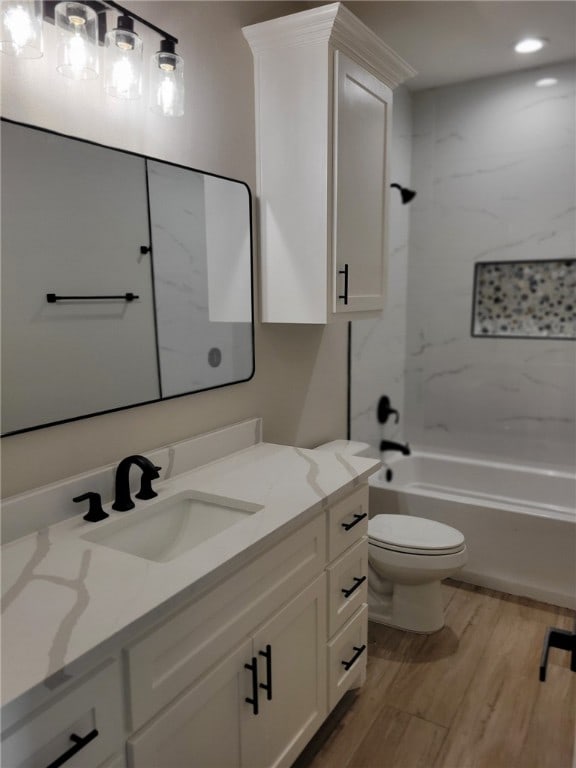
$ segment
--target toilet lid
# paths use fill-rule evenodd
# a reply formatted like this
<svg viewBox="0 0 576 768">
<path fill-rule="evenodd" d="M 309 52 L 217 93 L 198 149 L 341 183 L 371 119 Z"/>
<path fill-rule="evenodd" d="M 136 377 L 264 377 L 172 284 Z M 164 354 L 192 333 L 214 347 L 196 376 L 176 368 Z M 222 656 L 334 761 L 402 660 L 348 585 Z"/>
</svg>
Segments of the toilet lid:
<svg viewBox="0 0 576 768">
<path fill-rule="evenodd" d="M 434 521 L 413 516 L 381 514 L 376 516 L 369 521 L 369 540 L 376 545 L 388 549 L 415 554 L 448 554 L 460 551 L 464 548 L 465 541 L 462 533 L 453 527 Z"/>
</svg>

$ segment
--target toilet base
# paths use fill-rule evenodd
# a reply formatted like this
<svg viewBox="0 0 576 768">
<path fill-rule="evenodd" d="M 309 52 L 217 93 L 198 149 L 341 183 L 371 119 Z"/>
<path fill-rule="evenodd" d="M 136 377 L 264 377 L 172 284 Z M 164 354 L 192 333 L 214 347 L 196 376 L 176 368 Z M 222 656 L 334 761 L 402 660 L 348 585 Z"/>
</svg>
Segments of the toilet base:
<svg viewBox="0 0 576 768">
<path fill-rule="evenodd" d="M 393 584 L 380 576 L 370 569 L 369 590 L 369 621 L 416 633 L 429 634 L 442 629 L 445 623 L 441 587 L 441 581 L 436 581 L 414 585 Z"/>
</svg>

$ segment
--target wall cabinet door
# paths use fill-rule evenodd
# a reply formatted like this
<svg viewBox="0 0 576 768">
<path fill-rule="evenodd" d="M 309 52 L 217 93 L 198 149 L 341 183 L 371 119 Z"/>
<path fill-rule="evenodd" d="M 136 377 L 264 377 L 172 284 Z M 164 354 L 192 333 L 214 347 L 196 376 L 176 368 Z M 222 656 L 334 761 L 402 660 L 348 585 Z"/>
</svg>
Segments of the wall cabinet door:
<svg viewBox="0 0 576 768">
<path fill-rule="evenodd" d="M 242 732 L 251 710 L 245 699 L 251 692 L 251 675 L 244 665 L 250 662 L 252 654 L 252 642 L 248 639 L 210 672 L 152 721 L 127 741 L 128 768 L 241 768 Z"/>
<path fill-rule="evenodd" d="M 334 174 L 333 207 L 333 248 L 335 271 L 334 312 L 376 311 L 383 309 L 385 296 L 386 208 L 388 184 L 387 158 L 390 141 L 392 91 L 379 80 L 339 51 L 335 51 Z"/>
<path fill-rule="evenodd" d="M 243 768 L 267 768 L 290 765 L 317 729 L 327 714 L 326 651 L 326 576 L 323 574 L 272 618 L 253 637 L 254 656 L 258 658 L 260 689 L 259 715 L 247 721 Z"/>
</svg>

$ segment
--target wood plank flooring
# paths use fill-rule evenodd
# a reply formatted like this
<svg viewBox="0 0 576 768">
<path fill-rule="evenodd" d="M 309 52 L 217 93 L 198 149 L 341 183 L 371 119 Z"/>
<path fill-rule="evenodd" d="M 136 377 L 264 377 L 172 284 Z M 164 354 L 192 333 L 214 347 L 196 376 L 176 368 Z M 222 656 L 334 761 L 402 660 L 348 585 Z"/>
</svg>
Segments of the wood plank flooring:
<svg viewBox="0 0 576 768">
<path fill-rule="evenodd" d="M 551 649 L 546 683 L 538 682 L 539 659 L 548 625 L 573 630 L 575 612 L 449 580 L 443 584 L 447 624 L 440 632 L 427 636 L 407 633 L 370 623 L 367 680 L 362 689 L 347 694 L 295 763 L 293 768 L 572 768 L 576 727 L 576 674 L 569 670 L 569 653 Z"/>
</svg>

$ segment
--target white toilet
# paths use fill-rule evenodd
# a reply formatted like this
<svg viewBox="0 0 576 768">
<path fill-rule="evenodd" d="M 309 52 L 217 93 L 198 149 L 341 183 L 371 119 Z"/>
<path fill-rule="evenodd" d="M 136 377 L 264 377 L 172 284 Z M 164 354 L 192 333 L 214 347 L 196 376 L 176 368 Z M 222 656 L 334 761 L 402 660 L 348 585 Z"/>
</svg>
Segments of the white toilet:
<svg viewBox="0 0 576 768">
<path fill-rule="evenodd" d="M 456 529 L 441 523 L 413 516 L 392 514 L 378 514 L 370 519 L 368 527 L 369 549 L 368 600 L 369 620 L 408 631 L 427 633 L 435 632 L 444 626 L 444 614 L 441 591 L 441 581 L 452 575 L 466 564 L 468 555 L 463 534 Z M 351 455 L 369 455 L 371 447 L 365 443 L 342 440 L 336 440 L 320 446 L 316 450 L 330 450 Z"/>
<path fill-rule="evenodd" d="M 440 584 L 442 580 L 450 576 L 466 564 L 468 556 L 464 538 L 461 532 L 447 525 L 422 518 L 404 515 L 379 514 L 370 519 L 368 528 L 369 540 L 369 571 L 368 586 L 369 620 L 410 631 L 425 633 L 435 632 L 444 626 L 444 614 Z"/>
</svg>

